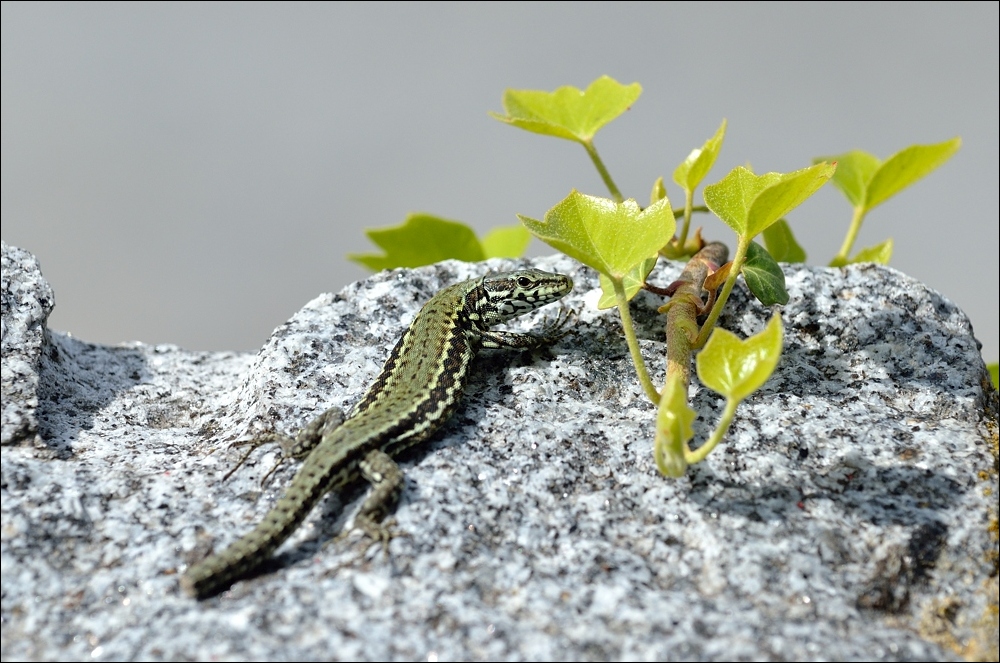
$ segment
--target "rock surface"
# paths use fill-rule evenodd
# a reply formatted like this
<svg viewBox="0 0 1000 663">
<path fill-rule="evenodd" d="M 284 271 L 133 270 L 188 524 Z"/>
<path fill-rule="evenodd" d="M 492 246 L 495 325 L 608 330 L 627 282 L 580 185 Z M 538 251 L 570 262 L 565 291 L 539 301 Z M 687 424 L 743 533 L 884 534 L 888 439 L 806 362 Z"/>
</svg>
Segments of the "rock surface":
<svg viewBox="0 0 1000 663">
<path fill-rule="evenodd" d="M 2 657 L 8 659 L 869 659 L 988 659 L 997 657 L 997 406 L 967 317 L 948 300 L 896 271 L 871 265 L 832 269 L 785 266 L 791 302 L 781 309 L 786 331 L 784 355 L 771 381 L 740 406 L 731 432 L 716 451 L 677 482 L 660 477 L 652 460 L 653 410 L 638 386 L 615 311 L 596 312 L 596 275 L 561 256 L 535 260 L 532 265 L 573 276 L 577 288 L 561 304 L 578 310 L 571 335 L 541 352 L 484 352 L 459 412 L 432 441 L 402 459 L 408 482 L 395 517 L 405 536 L 392 540 L 390 557 L 348 528 L 364 491 L 326 498 L 264 573 L 200 604 L 179 593 L 178 576 L 188 564 L 246 532 L 278 498 L 295 469 L 287 463 L 263 490 L 258 481 L 278 455 L 264 446 L 227 482 L 219 478 L 242 454 L 228 444 L 268 429 L 292 432 L 328 406 L 348 407 L 357 399 L 418 307 L 442 286 L 516 263 L 458 263 L 383 273 L 308 303 L 254 354 L 188 352 L 173 346 L 89 344 L 43 327 L 53 296 L 31 255 L 3 245 Z M 631 305 L 655 381 L 663 382 L 662 302 L 643 293 Z M 743 336 L 760 330 L 770 313 L 737 287 L 720 324 Z M 692 385 L 696 439 L 705 439 L 722 409 L 720 397 Z M 514 322 L 524 331 L 555 315 L 556 305 Z M 657 282 L 669 283 L 682 267 L 672 262 L 658 269 Z"/>
<path fill-rule="evenodd" d="M 36 258 L 26 251 L 0 243 L 0 272 L 3 276 L 0 291 L 0 349 L 2 354 L 0 394 L 2 398 L 2 419 L 0 423 L 0 444 L 9 444 L 27 440 L 41 442 L 37 437 L 38 380 L 39 366 L 44 341 L 45 323 L 54 303 L 52 290 L 42 276 Z"/>
</svg>

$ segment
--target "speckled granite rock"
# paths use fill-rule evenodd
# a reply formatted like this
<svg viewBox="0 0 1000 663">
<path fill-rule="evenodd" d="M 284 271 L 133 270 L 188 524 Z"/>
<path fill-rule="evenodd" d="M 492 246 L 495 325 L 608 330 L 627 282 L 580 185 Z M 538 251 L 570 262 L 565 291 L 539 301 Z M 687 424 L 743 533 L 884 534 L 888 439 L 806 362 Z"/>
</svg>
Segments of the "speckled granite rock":
<svg viewBox="0 0 1000 663">
<path fill-rule="evenodd" d="M 596 277 L 565 258 L 539 259 L 533 264 L 572 275 L 577 289 L 565 302 L 580 311 L 572 335 L 542 352 L 487 352 L 477 364 L 465 404 L 435 440 L 403 459 L 408 483 L 396 516 L 405 537 L 392 540 L 390 559 L 354 532 L 338 540 L 364 493 L 326 499 L 265 573 L 200 604 L 178 592 L 178 574 L 193 560 L 236 539 L 263 515 L 295 470 L 286 465 L 263 491 L 257 482 L 277 455 L 265 447 L 225 484 L 219 479 L 241 454 L 227 444 L 269 427 L 291 432 L 324 408 L 351 405 L 377 371 L 389 347 L 421 304 L 443 285 L 484 272 L 485 266 L 451 262 L 412 271 L 385 272 L 309 303 L 253 354 L 187 352 L 172 346 L 97 346 L 42 328 L 53 297 L 30 255 L 3 246 L 2 656 L 7 659 L 808 659 L 908 659 L 995 658 L 997 650 L 997 405 L 966 316 L 947 300 L 894 270 L 865 265 L 838 270 L 785 266 L 792 301 L 782 309 L 787 334 L 783 358 L 772 380 L 741 406 L 726 442 L 681 481 L 664 480 L 652 462 L 653 409 L 640 393 L 615 313 L 594 311 Z M 657 379 L 662 380 L 662 321 L 655 298 L 641 294 L 633 304 L 644 351 Z M 769 313 L 737 289 L 721 324 L 742 335 L 760 330 Z M 695 385 L 696 433 L 703 440 L 722 408 L 720 399 Z M 671 263 L 658 278 L 666 284 L 681 268 Z M 515 325 L 536 326 L 552 307 Z"/>
<path fill-rule="evenodd" d="M 45 322 L 53 307 L 53 295 L 49 285 L 42 276 L 36 258 L 22 249 L 11 247 L 0 241 L 0 259 L 2 278 L 0 282 L 0 346 L 2 353 L 0 396 L 2 396 L 2 419 L 0 423 L 0 444 L 6 445 L 28 440 L 37 442 L 38 374 L 38 365 L 43 346 Z"/>
</svg>

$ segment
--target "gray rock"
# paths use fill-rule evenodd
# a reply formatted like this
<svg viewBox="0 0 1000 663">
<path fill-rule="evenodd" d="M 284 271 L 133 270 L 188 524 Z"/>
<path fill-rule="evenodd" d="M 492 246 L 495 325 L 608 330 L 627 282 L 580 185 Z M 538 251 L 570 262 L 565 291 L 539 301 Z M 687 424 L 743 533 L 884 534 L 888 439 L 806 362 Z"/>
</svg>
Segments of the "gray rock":
<svg viewBox="0 0 1000 663">
<path fill-rule="evenodd" d="M 53 295 L 49 285 L 42 276 L 37 260 L 28 252 L 0 241 L 0 274 L 0 348 L 3 360 L 0 367 L 2 406 L 2 422 L 0 426 L 0 444 L 5 445 L 27 441 L 39 442 L 37 417 L 39 360 L 42 353 L 46 321 L 54 305 Z"/>
<path fill-rule="evenodd" d="M 274 333 L 257 355 L 188 352 L 174 346 L 92 345 L 43 328 L 53 297 L 30 255 L 3 246 L 2 656 L 7 659 L 798 659 L 944 659 L 997 657 L 997 403 L 966 316 L 949 301 L 893 269 L 857 265 L 840 270 L 785 266 L 791 302 L 780 310 L 786 325 L 785 353 L 772 379 L 741 406 L 726 441 L 681 481 L 661 478 L 652 460 L 653 409 L 640 391 L 614 311 L 596 312 L 596 275 L 563 257 L 544 258 L 531 264 L 573 276 L 577 288 L 563 303 L 578 310 L 571 335 L 541 352 L 484 352 L 459 413 L 429 444 L 402 459 L 408 482 L 395 517 L 405 536 L 392 540 L 390 557 L 348 527 L 364 492 L 328 497 L 284 547 L 268 571 L 200 604 L 179 593 L 178 576 L 188 564 L 246 532 L 278 498 L 295 469 L 288 463 L 263 490 L 258 481 L 278 455 L 264 446 L 226 483 L 219 478 L 243 453 L 229 444 L 272 428 L 291 433 L 325 408 L 350 406 L 376 374 L 390 346 L 423 302 L 445 284 L 521 263 L 445 264 L 383 273 L 312 301 Z M 644 353 L 658 383 L 663 379 L 661 300 L 643 293 L 632 304 Z M 738 287 L 720 324 L 742 335 L 760 331 L 770 313 Z M 706 438 L 721 410 L 721 398 L 694 384 L 697 440 Z M 555 313 L 556 305 L 516 321 L 517 329 L 531 329 Z M 656 281 L 668 284 L 682 266 L 661 267 Z"/>
</svg>

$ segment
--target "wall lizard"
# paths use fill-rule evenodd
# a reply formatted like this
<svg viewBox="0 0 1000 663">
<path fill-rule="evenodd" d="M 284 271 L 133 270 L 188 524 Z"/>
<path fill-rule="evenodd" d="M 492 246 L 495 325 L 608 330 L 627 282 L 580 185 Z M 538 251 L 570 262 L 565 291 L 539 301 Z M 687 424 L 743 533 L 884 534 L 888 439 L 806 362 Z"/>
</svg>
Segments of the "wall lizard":
<svg viewBox="0 0 1000 663">
<path fill-rule="evenodd" d="M 530 268 L 469 280 L 444 288 L 426 303 L 393 349 L 376 379 L 345 421 L 338 410 L 327 410 L 302 429 L 294 439 L 282 438 L 286 456 L 306 458 L 283 496 L 255 528 L 224 550 L 190 567 L 181 579 L 181 587 L 190 595 L 201 599 L 216 594 L 262 565 L 304 520 L 325 493 L 339 491 L 363 477 L 374 486 L 355 519 L 355 526 L 385 543 L 391 535 L 381 522 L 395 504 L 403 486 L 403 475 L 392 457 L 431 436 L 454 412 L 468 377 L 470 364 L 480 348 L 533 348 L 557 338 L 558 323 L 541 336 L 504 331 L 491 331 L 490 327 L 564 297 L 572 288 L 571 278 Z"/>
</svg>

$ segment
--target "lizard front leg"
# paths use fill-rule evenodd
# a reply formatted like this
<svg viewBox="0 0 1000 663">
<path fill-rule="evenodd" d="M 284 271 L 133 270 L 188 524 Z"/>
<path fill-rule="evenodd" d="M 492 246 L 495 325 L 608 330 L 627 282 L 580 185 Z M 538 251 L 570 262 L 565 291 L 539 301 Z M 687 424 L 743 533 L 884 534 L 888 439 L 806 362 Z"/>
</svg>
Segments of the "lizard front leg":
<svg viewBox="0 0 1000 663">
<path fill-rule="evenodd" d="M 494 349 L 506 348 L 517 349 L 531 349 L 552 343 L 566 335 L 566 332 L 560 330 L 566 322 L 559 322 L 544 330 L 542 335 L 537 335 L 505 331 L 481 331 L 478 335 L 480 347 Z"/>
<path fill-rule="evenodd" d="M 552 343 L 564 337 L 570 332 L 564 329 L 569 320 L 573 318 L 575 314 L 572 310 L 561 310 L 555 321 L 542 328 L 539 334 L 530 334 L 498 330 L 479 329 L 476 333 L 481 348 L 496 349 L 505 348 L 520 349 L 531 349 Z"/>
</svg>

